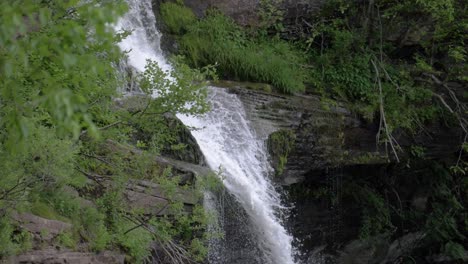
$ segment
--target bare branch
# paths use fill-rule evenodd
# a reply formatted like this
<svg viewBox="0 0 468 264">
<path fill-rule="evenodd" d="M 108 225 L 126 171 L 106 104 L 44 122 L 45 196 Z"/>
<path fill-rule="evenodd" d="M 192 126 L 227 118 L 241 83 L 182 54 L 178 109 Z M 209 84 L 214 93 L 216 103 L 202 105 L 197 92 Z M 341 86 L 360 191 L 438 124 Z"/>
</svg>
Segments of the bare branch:
<svg viewBox="0 0 468 264">
<path fill-rule="evenodd" d="M 436 93 L 432 93 L 433 95 L 434 96 L 438 98 L 450 113 L 454 114 L 454 111 L 452 109 L 446 102 L 443 98 L 443 97 Z"/>
<path fill-rule="evenodd" d="M 386 134 L 387 140 L 391 147 L 397 161 L 398 162 L 400 162 L 398 155 L 393 142 L 394 140 L 391 136 L 389 132 L 389 129 L 387 124 L 386 119 L 384 108 L 384 103 L 383 99 L 382 86 L 380 78 L 380 74 L 377 65 L 374 61 L 375 60 L 371 59 L 371 62 L 374 68 L 376 75 L 377 82 L 379 90 L 379 107 L 380 111 L 381 123 L 382 124 Z M 379 131 L 380 133 L 380 128 Z"/>
</svg>

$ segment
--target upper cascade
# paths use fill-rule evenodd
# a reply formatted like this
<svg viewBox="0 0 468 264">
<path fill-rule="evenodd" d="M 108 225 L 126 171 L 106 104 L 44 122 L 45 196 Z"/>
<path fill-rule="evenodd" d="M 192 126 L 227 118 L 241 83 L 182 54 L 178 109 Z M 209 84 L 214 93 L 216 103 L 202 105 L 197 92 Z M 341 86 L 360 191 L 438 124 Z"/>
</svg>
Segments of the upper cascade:
<svg viewBox="0 0 468 264">
<path fill-rule="evenodd" d="M 131 31 L 131 34 L 118 44 L 123 51 L 129 51 L 128 56 L 128 63 L 139 71 L 144 71 L 147 60 L 156 61 L 161 69 L 165 71 L 170 71 L 171 67 L 164 56 L 161 49 L 160 44 L 161 34 L 156 27 L 156 21 L 150 0 L 126 0 L 130 10 L 121 18 L 115 27 L 118 31 L 122 29 Z"/>
</svg>

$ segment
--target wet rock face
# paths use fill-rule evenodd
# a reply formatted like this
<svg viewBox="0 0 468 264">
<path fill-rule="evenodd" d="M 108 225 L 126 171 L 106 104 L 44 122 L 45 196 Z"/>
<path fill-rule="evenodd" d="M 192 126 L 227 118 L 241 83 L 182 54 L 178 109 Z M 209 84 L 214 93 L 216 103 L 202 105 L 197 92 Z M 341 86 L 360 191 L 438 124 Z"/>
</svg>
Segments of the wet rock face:
<svg viewBox="0 0 468 264">
<path fill-rule="evenodd" d="M 348 110 L 338 102 L 334 105 L 326 105 L 317 95 L 285 95 L 272 93 L 263 89 L 254 89 L 252 84 L 225 81 L 216 83 L 216 86 L 228 88 L 230 92 L 237 94 L 243 103 L 249 120 L 259 136 L 266 140 L 279 130 L 292 131 L 294 135 L 294 143 L 287 155 L 282 159 L 287 162 L 283 166 L 278 166 L 282 169 L 277 178 L 283 184 L 288 185 L 303 181 L 311 172 L 328 168 L 358 165 L 385 164 L 391 163 L 395 160 L 391 152 L 387 155 L 384 144 L 378 147 L 376 141 L 376 135 L 378 131 L 378 119 L 373 122 L 364 120 L 357 115 Z M 412 145 L 424 146 L 426 158 L 443 160 L 456 155 L 460 142 L 461 130 L 457 128 L 447 128 L 441 123 L 435 123 L 428 127 L 429 132 L 415 135 L 409 135 L 403 131 L 395 131 L 393 135 L 399 144 L 405 151 L 399 153 L 401 160 L 409 153 Z M 274 163 L 275 165 L 275 153 L 270 153 Z"/>
<path fill-rule="evenodd" d="M 294 96 L 275 94 L 259 90 L 246 89 L 244 83 L 224 82 L 223 86 L 227 87 L 231 92 L 237 94 L 244 104 L 248 117 L 257 133 L 262 138 L 267 139 L 279 131 L 291 131 L 294 135 L 291 141 L 292 145 L 287 152 L 288 155 L 283 157 L 284 165 L 280 166 L 279 181 L 287 185 L 303 181 L 308 171 L 318 170 L 345 162 L 350 164 L 369 163 L 380 161 L 371 159 L 365 160 L 357 160 L 348 159 L 348 156 L 359 157 L 379 157 L 380 153 L 375 153 L 375 134 L 376 128 L 369 127 L 356 116 L 341 106 L 328 107 L 323 105 L 318 96 L 310 96 L 306 95 Z M 271 153 L 273 160 L 278 155 Z M 276 146 L 270 146 L 269 150 L 274 150 Z"/>
</svg>

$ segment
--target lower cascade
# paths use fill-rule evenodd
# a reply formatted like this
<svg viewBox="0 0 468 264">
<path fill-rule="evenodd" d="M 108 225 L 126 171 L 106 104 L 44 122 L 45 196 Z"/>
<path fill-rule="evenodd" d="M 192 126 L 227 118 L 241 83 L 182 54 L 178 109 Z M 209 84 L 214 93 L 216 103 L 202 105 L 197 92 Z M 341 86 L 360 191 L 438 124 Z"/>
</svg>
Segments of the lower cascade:
<svg viewBox="0 0 468 264">
<path fill-rule="evenodd" d="M 221 88 L 209 87 L 209 100 L 212 107 L 210 112 L 201 117 L 197 117 L 181 115 L 178 116 L 185 125 L 197 128 L 192 134 L 196 139 L 211 169 L 220 170 L 224 185 L 229 193 L 245 212 L 247 216 L 248 233 L 256 241 L 251 241 L 259 250 L 261 256 L 252 256 L 241 263 L 255 263 L 290 264 L 294 263 L 293 257 L 292 238 L 287 232 L 280 219 L 281 211 L 285 209 L 281 204 L 280 196 L 268 177 L 272 172 L 268 159 L 263 138 L 259 138 L 249 124 L 243 105 L 237 96 Z M 127 0 L 130 10 L 115 27 L 134 31 L 120 45 L 122 50 L 130 51 L 128 63 L 137 70 L 143 71 L 147 58 L 156 61 L 163 70 L 170 70 L 170 66 L 165 59 L 159 46 L 160 34 L 156 28 L 156 21 L 152 11 L 150 0 Z M 233 263 L 219 258 L 215 261 L 210 259 L 210 263 Z M 231 217 L 227 221 L 243 221 L 235 217 Z M 210 247 L 213 251 L 218 247 Z M 229 240 L 229 236 L 224 239 Z"/>
<path fill-rule="evenodd" d="M 205 156 L 209 166 L 213 169 L 222 168 L 223 182 L 226 188 L 242 206 L 248 215 L 258 237 L 259 247 L 265 255 L 267 261 L 271 263 L 293 263 L 292 256 L 291 238 L 287 233 L 276 215 L 281 208 L 281 202 L 278 194 L 267 177 L 271 171 L 263 140 L 259 138 L 250 127 L 242 104 L 236 95 L 230 94 L 223 89 L 210 87 L 210 101 L 213 109 L 203 117 L 178 116 L 186 125 L 202 128 L 192 132 Z"/>
</svg>

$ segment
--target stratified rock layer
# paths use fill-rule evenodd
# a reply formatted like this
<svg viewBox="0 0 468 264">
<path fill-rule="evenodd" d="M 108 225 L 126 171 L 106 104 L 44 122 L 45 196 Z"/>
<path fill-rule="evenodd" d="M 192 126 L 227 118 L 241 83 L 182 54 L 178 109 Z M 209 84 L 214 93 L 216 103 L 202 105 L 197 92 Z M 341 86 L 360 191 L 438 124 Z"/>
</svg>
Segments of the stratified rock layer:
<svg viewBox="0 0 468 264">
<path fill-rule="evenodd" d="M 285 130 L 292 130 L 295 135 L 295 141 L 281 175 L 282 183 L 291 184 L 304 180 L 310 171 L 324 170 L 330 167 L 338 167 L 365 164 L 383 164 L 395 161 L 392 153 L 387 153 L 383 144 L 377 146 L 376 137 L 378 130 L 378 119 L 372 122 L 364 120 L 346 108 L 344 104 L 335 101 L 333 105 L 320 100 L 320 96 L 312 95 L 282 95 L 269 92 L 264 89 L 251 89 L 252 87 L 259 88 L 258 84 L 241 83 L 226 81 L 216 83 L 217 86 L 224 87 L 239 96 L 245 106 L 248 117 L 257 133 L 266 140 L 274 131 Z M 430 126 L 429 132 L 410 136 L 402 131 L 395 131 L 393 135 L 403 149 L 416 145 L 424 147 L 426 158 L 432 158 L 443 159 L 456 154 L 460 143 L 461 132 L 455 128 L 448 128 L 441 124 L 435 123 Z M 400 158 L 404 157 L 409 151 L 399 153 Z"/>
</svg>

